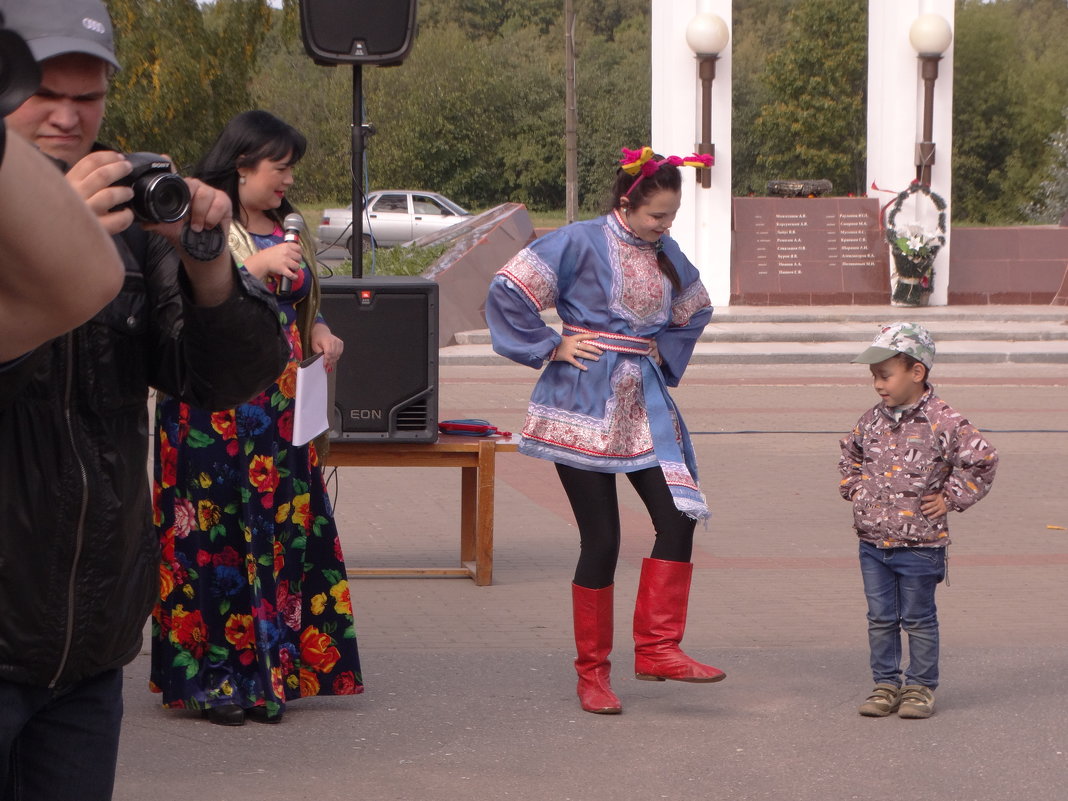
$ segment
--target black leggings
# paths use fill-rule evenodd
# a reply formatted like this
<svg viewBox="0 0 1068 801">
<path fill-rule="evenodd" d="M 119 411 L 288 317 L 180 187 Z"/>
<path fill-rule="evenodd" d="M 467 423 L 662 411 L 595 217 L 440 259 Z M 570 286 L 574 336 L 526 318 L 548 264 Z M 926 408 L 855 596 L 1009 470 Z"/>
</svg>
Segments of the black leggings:
<svg viewBox="0 0 1068 801">
<path fill-rule="evenodd" d="M 557 464 L 557 471 L 572 508 L 580 534 L 580 554 L 573 582 L 584 588 L 599 589 L 612 585 L 620 547 L 620 523 L 615 474 L 590 471 Z M 656 535 L 651 558 L 688 563 L 692 555 L 693 535 L 696 521 L 680 512 L 675 505 L 661 468 L 657 466 L 625 474 L 648 509 Z"/>
</svg>

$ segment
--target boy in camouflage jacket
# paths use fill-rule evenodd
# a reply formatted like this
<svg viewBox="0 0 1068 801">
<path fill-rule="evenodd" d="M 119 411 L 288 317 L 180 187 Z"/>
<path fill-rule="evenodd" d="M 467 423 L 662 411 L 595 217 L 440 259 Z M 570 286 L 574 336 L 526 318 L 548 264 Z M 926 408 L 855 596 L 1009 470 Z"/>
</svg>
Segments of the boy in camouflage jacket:
<svg viewBox="0 0 1068 801">
<path fill-rule="evenodd" d="M 841 440 L 840 493 L 853 503 L 855 529 L 860 540 L 860 562 L 868 608 L 869 645 L 875 689 L 859 710 L 861 715 L 882 717 L 897 711 L 901 718 L 927 718 L 934 712 L 934 691 L 938 685 L 939 631 L 934 597 L 936 585 L 945 577 L 948 511 L 963 511 L 985 496 L 991 487 L 998 461 L 997 452 L 974 426 L 936 395 L 927 380 L 935 354 L 935 344 L 926 329 L 914 323 L 897 323 L 882 328 L 872 345 L 852 361 L 870 365 L 874 387 L 882 401 L 862 416 L 850 434 Z M 901 628 L 908 632 L 910 661 L 901 680 Z"/>
</svg>

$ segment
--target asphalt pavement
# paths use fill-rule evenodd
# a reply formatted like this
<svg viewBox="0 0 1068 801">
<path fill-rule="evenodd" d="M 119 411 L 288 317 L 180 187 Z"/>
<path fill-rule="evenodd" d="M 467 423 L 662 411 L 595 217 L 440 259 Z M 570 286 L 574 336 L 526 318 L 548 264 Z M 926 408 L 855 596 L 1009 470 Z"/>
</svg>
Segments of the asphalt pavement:
<svg viewBox="0 0 1068 801">
<path fill-rule="evenodd" d="M 115 799 L 119 801 L 354 799 L 388 801 L 673 799 L 813 801 L 921 798 L 931 801 L 1061 801 L 1068 778 L 1068 703 L 1061 680 L 1068 668 L 1068 500 L 1068 364 L 937 364 L 931 376 L 940 394 L 984 430 L 1002 455 L 992 494 L 971 510 L 953 517 L 949 585 L 939 588 L 943 675 L 932 719 L 862 718 L 855 711 L 870 689 L 864 603 L 848 504 L 837 495 L 837 440 L 876 399 L 865 367 L 847 364 L 714 364 L 693 366 L 674 394 L 692 432 L 713 518 L 697 535 L 686 651 L 728 672 L 725 682 L 709 685 L 634 681 L 629 627 L 640 563 L 652 544 L 641 501 L 620 481 L 624 534 L 617 580 L 613 684 L 625 708 L 621 717 L 584 714 L 575 697 L 569 584 L 577 552 L 577 534 L 551 464 L 512 453 L 497 462 L 494 584 L 479 588 L 466 578 L 360 578 L 351 581 L 366 691 L 355 697 L 292 701 L 280 726 L 217 727 L 190 713 L 164 711 L 147 688 L 148 658 L 145 653 L 126 669 L 126 710 Z M 343 468 L 331 482 L 347 563 L 369 567 L 457 563 L 459 474 L 438 468 Z M 515 366 L 443 366 L 440 417 L 482 417 L 503 429 L 519 429 L 536 372 Z"/>
</svg>

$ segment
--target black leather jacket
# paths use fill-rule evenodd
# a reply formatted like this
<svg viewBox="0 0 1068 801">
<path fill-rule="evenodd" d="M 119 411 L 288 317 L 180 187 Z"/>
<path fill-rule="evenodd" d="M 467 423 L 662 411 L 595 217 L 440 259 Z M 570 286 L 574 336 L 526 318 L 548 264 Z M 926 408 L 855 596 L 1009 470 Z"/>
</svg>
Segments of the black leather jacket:
<svg viewBox="0 0 1068 801">
<path fill-rule="evenodd" d="M 282 374 L 289 352 L 273 301 L 264 286 L 235 268 L 237 286 L 231 298 L 213 309 L 193 306 L 178 257 L 165 239 L 134 226 L 115 239 L 127 269 L 122 292 L 89 322 L 0 369 L 0 680 L 61 688 L 130 661 L 139 653 L 144 625 L 158 592 L 159 543 L 153 529 L 147 469 L 148 437 L 147 395 L 150 385 L 205 409 L 223 409 L 243 403 Z"/>
</svg>

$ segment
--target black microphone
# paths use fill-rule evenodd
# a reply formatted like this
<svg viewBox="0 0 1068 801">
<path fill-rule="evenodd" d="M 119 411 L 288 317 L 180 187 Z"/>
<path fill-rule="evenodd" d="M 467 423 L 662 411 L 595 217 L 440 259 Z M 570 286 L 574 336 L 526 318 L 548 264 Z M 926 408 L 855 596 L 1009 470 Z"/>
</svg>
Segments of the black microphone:
<svg viewBox="0 0 1068 801">
<path fill-rule="evenodd" d="M 284 218 L 283 227 L 285 233 L 284 238 L 284 242 L 294 242 L 300 245 L 300 236 L 304 223 L 302 216 L 297 213 L 291 213 Z M 280 293 L 288 293 L 291 289 L 291 279 L 287 276 L 282 275 L 277 286 Z"/>
</svg>

